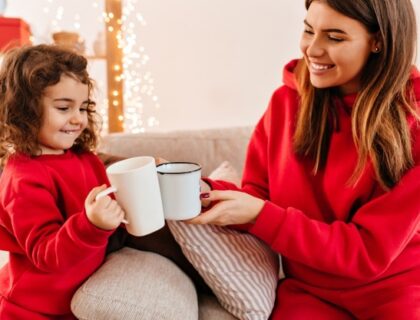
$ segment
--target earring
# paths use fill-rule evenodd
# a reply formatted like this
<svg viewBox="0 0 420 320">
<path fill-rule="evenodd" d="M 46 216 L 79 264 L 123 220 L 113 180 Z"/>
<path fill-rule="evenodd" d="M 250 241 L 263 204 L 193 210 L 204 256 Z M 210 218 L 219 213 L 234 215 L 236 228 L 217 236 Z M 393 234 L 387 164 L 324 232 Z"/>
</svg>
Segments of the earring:
<svg viewBox="0 0 420 320">
<path fill-rule="evenodd" d="M 379 47 L 375 47 L 374 51 L 376 52 L 374 53 L 378 53 L 380 51 Z"/>
</svg>

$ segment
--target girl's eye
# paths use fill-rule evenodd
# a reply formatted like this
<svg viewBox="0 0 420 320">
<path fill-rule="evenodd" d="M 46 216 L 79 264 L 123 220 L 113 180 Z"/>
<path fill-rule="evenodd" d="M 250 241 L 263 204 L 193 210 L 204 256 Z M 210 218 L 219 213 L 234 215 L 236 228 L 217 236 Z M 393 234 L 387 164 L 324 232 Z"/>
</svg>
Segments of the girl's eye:
<svg viewBox="0 0 420 320">
<path fill-rule="evenodd" d="M 55 108 L 58 110 L 61 111 L 66 111 L 70 108 L 66 106 L 59 106 Z"/>
<path fill-rule="evenodd" d="M 313 35 L 314 33 L 314 32 L 308 29 L 306 29 L 303 31 L 307 34 Z"/>
<path fill-rule="evenodd" d="M 80 112 L 87 112 L 88 109 L 86 108 L 80 108 L 80 110 L 79 108 Z"/>
</svg>

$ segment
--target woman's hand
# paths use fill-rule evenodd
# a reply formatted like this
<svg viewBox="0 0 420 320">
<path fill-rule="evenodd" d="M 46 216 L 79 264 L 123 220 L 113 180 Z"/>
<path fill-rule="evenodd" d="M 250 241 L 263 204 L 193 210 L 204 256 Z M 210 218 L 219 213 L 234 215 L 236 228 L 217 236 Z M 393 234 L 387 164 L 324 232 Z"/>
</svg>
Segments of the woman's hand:
<svg viewBox="0 0 420 320">
<path fill-rule="evenodd" d="M 87 217 L 90 222 L 97 227 L 104 230 L 111 230 L 117 228 L 121 223 L 124 217 L 124 212 L 117 202 L 107 195 L 96 200 L 96 196 L 102 191 L 106 189 L 106 184 L 98 187 L 93 188 L 88 195 L 85 201 L 85 208 Z"/>
<path fill-rule="evenodd" d="M 207 197 L 203 197 L 203 195 L 207 195 L 211 190 L 211 189 L 210 185 L 206 182 L 204 180 L 200 179 L 200 186 L 201 202 L 201 206 L 203 207 L 207 207 L 209 206 L 211 202 Z"/>
<path fill-rule="evenodd" d="M 202 202 L 207 201 L 213 202 L 214 201 L 220 201 L 211 208 L 211 209 L 188 221 L 189 223 L 196 224 L 213 224 L 222 226 L 236 224 L 242 224 L 254 222 L 264 205 L 264 200 L 252 196 L 246 193 L 238 191 L 223 190 L 216 190 L 206 193 L 202 193 Z"/>
</svg>

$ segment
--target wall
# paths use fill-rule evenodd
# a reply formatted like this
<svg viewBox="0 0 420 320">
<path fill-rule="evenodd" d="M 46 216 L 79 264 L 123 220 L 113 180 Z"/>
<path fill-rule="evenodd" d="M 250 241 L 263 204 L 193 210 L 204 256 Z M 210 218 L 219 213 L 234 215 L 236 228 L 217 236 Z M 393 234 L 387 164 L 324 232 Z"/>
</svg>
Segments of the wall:
<svg viewBox="0 0 420 320">
<path fill-rule="evenodd" d="M 174 1 L 142 0 L 137 2 L 137 9 L 148 24 L 139 28 L 137 35 L 150 58 L 147 66 L 154 78 L 155 91 L 161 104 L 159 109 L 146 105 L 145 116 L 155 115 L 160 122 L 159 130 L 214 127 L 255 124 L 265 109 L 271 94 L 275 88 L 281 84 L 281 74 L 283 65 L 289 60 L 299 56 L 298 44 L 305 12 L 302 0 L 210 0 L 178 0 Z M 10 0 L 7 15 L 21 16 L 28 20 L 38 33 L 43 34 L 43 39 L 48 41 L 48 19 L 43 18 L 42 8 L 50 0 Z M 75 15 L 70 6 L 78 8 L 81 32 L 85 37 L 89 48 L 101 24 L 97 21 L 98 9 L 92 9 L 92 1 L 73 0 L 63 18 L 69 26 Z M 98 61 L 93 76 L 101 79 L 104 75 L 103 66 Z M 420 0 L 412 0 L 415 6 L 420 28 Z"/>
<path fill-rule="evenodd" d="M 181 128 L 185 126 L 194 127 L 254 124 L 262 114 L 273 91 L 281 82 L 282 65 L 291 58 L 299 56 L 298 41 L 305 10 L 301 1 L 285 1 L 271 0 L 257 1 L 231 0 L 167 1 L 164 12 L 158 12 L 154 4 L 156 0 L 142 1 L 142 11 L 148 22 L 148 30 L 142 36 L 151 58 L 150 64 L 157 81 L 156 85 L 162 106 L 158 117 L 163 128 L 170 127 Z"/>
</svg>

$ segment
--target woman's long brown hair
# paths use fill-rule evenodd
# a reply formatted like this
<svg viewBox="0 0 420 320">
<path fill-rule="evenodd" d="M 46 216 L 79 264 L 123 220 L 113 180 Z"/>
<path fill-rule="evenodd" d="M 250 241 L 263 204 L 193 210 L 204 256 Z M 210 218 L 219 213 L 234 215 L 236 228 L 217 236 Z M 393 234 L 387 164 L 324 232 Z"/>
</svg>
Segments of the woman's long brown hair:
<svg viewBox="0 0 420 320">
<path fill-rule="evenodd" d="M 410 0 L 321 0 L 337 11 L 362 23 L 370 33 L 379 35 L 382 40 L 381 51 L 370 56 L 363 71 L 360 89 L 351 114 L 353 138 L 358 151 L 358 160 L 353 174 L 348 181 L 350 185 L 356 184 L 362 173 L 369 158 L 372 163 L 377 179 L 384 189 L 392 188 L 413 165 L 411 137 L 407 118 L 408 114 L 420 119 L 415 106 L 415 100 L 409 79 L 415 57 L 417 36 L 414 10 Z M 334 112 L 332 97 L 337 94 L 336 88 L 320 89 L 314 88 L 310 82 L 308 69 L 305 62 L 301 59 L 296 70 L 301 98 L 301 107 L 298 115 L 294 139 L 295 149 L 298 155 L 311 157 L 314 161 L 314 173 L 324 166 L 328 151 L 330 137 L 337 118 Z M 306 0 L 305 4 L 307 9 L 314 0 Z"/>
</svg>

